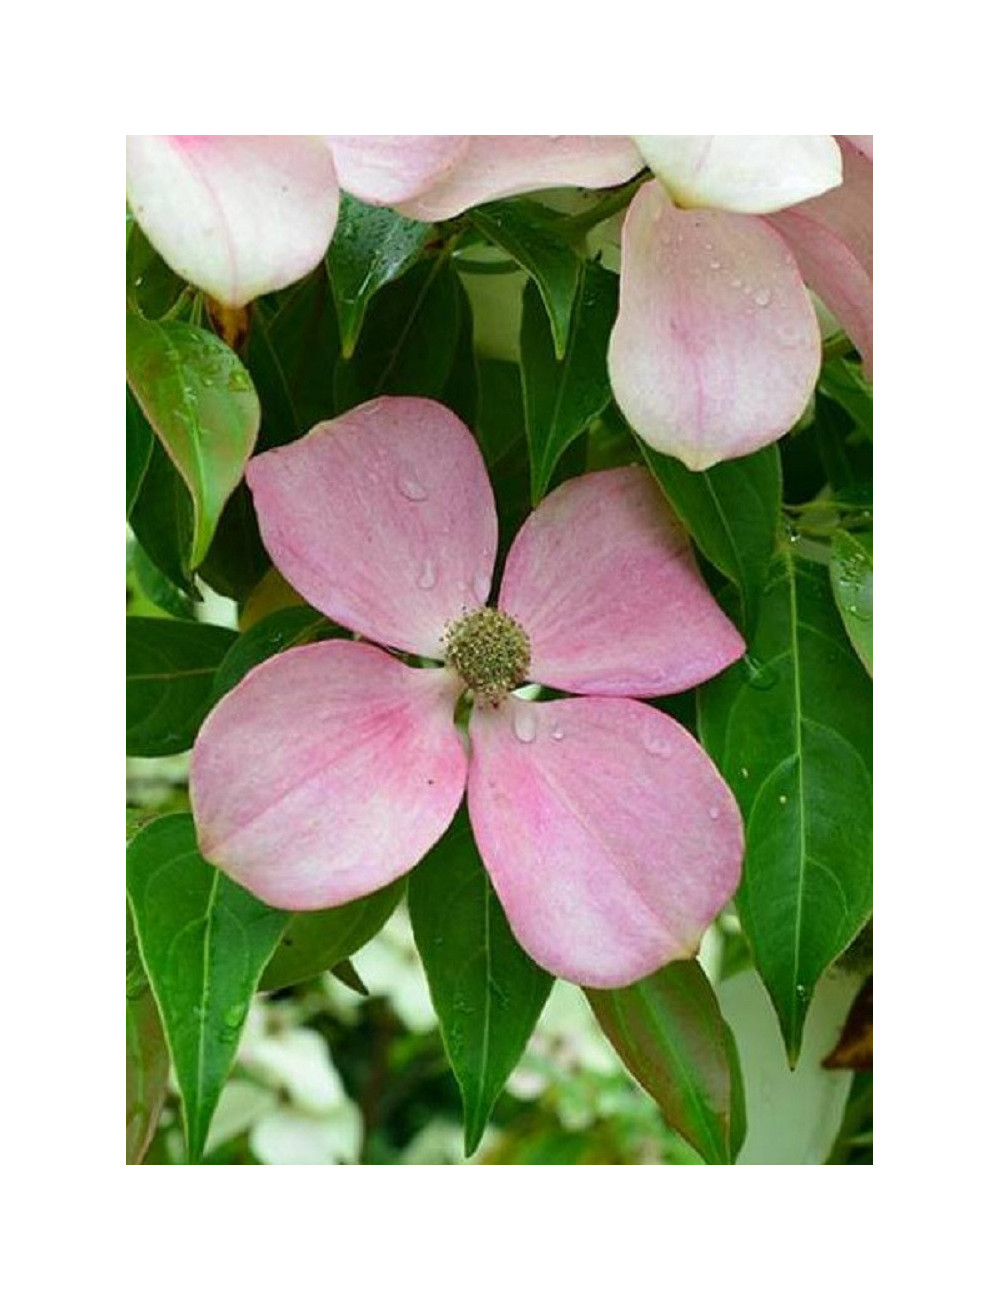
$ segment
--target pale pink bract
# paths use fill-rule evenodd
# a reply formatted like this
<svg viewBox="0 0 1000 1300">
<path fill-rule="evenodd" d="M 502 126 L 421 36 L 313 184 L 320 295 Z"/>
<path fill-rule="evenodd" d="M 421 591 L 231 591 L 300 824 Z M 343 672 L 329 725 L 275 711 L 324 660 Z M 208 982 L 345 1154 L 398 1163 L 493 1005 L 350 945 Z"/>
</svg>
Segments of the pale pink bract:
<svg viewBox="0 0 1000 1300">
<path fill-rule="evenodd" d="M 720 672 L 743 653 L 743 641 L 704 586 L 683 531 L 645 469 L 625 466 L 562 483 L 531 515 L 511 545 L 497 604 L 522 625 L 532 644 L 527 680 L 584 695 L 536 702 L 514 694 L 474 704 L 466 745 L 453 717 L 466 685 L 452 666 L 415 667 L 372 643 L 338 639 L 287 651 L 258 666 L 209 714 L 195 745 L 191 777 L 192 804 L 203 854 L 267 903 L 296 911 L 336 906 L 372 892 L 413 868 L 447 829 L 466 790 L 475 841 L 516 937 L 535 960 L 552 973 L 590 987 L 622 986 L 696 950 L 703 932 L 736 888 L 742 856 L 742 823 L 734 797 L 694 738 L 668 715 L 633 698 L 681 691 Z M 497 520 L 489 480 L 475 439 L 451 411 L 425 398 L 387 397 L 370 402 L 251 462 L 247 474 L 267 549 L 287 580 L 323 613 L 373 642 L 443 662 L 445 627 L 486 603 L 497 550 Z"/>
</svg>

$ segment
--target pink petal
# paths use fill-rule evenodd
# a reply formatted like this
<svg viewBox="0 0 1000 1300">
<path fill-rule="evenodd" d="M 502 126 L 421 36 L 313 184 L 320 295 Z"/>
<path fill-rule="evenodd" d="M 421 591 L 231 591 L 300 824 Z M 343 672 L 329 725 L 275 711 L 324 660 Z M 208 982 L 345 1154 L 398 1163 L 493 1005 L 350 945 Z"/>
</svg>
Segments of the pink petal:
<svg viewBox="0 0 1000 1300">
<path fill-rule="evenodd" d="M 444 832 L 461 801 L 467 769 L 465 752 L 452 719 L 459 684 L 446 669 L 411 669 L 375 647 L 343 640 L 300 647 L 276 656 L 252 671 L 210 714 L 197 738 L 192 761 L 191 794 L 202 854 L 271 906 L 305 911 L 337 905 L 367 895 L 411 869 Z"/>
<path fill-rule="evenodd" d="M 869 135 L 848 135 L 837 137 L 842 142 L 847 141 L 866 157 L 871 162 L 873 162 L 873 136 Z"/>
<path fill-rule="evenodd" d="M 797 421 L 813 392 L 821 361 L 821 339 L 813 307 L 788 250 L 762 218 L 709 211 L 683 211 L 674 207 L 656 181 L 640 189 L 629 210 L 623 227 L 621 304 L 608 351 L 613 394 L 635 431 L 653 447 L 678 458 L 693 471 L 749 453 L 777 439 Z"/>
<path fill-rule="evenodd" d="M 326 137 L 333 152 L 339 182 L 347 192 L 369 204 L 392 205 L 408 201 L 441 181 L 467 153 L 469 136 L 363 136 L 332 136 Z"/>
<path fill-rule="evenodd" d="M 864 357 L 867 375 L 871 377 L 873 330 L 873 169 L 871 158 L 845 138 L 840 139 L 844 165 L 844 184 L 836 190 L 768 218 L 769 224 L 778 231 L 794 253 L 804 279 L 829 308 Z"/>
<path fill-rule="evenodd" d="M 322 260 L 334 232 L 339 208 L 339 192 L 332 157 L 323 137 L 289 136 L 133 136 L 127 138 L 127 194 L 134 215 L 155 248 L 178 274 L 228 307 L 240 307 L 258 295 L 284 287 L 305 275 Z"/>
<path fill-rule="evenodd" d="M 482 605 L 488 595 L 497 546 L 497 521 L 492 492 L 480 451 L 468 430 L 446 407 L 424 398 L 386 397 L 367 402 L 335 420 L 318 424 L 305 438 L 252 459 L 247 470 L 265 546 L 285 579 L 311 604 L 341 624 L 373 640 L 425 656 L 442 658 L 441 637 L 446 624 L 465 609 Z"/>
<path fill-rule="evenodd" d="M 531 641 L 530 679 L 561 689 L 592 694 L 653 696 L 680 691 L 716 675 L 743 653 L 743 640 L 715 602 L 699 572 L 684 531 L 646 469 L 626 467 L 586 475 L 561 484 L 529 517 L 510 548 L 498 604 L 522 624 Z"/>
<path fill-rule="evenodd" d="M 703 931 L 736 889 L 742 857 L 742 825 L 735 799 L 695 740 L 667 715 L 636 701 L 577 697 L 535 705 L 510 696 L 498 709 L 476 708 L 470 730 L 469 808 L 475 839 L 515 935 L 532 957 L 553 974 L 590 987 L 615 987 L 636 981 L 674 959 L 693 956 Z"/>
<path fill-rule="evenodd" d="M 642 160 L 629 138 L 610 136 L 471 136 L 466 156 L 439 184 L 398 207 L 406 214 L 429 222 L 451 218 L 472 207 L 488 201 L 548 187 L 565 186 L 600 188 L 622 183 L 642 169 Z"/>
<path fill-rule="evenodd" d="M 710 207 L 726 211 L 757 214 L 771 212 L 823 193 L 841 183 L 841 159 L 833 136 L 720 136 L 640 136 L 634 137 L 646 161 L 677 203 L 685 207 Z"/>
</svg>

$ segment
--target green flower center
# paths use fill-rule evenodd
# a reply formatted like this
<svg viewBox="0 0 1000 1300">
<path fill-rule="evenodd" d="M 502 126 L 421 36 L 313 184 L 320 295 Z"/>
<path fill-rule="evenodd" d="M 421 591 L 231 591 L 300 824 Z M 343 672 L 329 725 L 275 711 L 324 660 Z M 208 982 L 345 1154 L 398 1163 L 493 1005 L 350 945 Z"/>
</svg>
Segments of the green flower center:
<svg viewBox="0 0 1000 1300">
<path fill-rule="evenodd" d="M 530 664 L 530 644 L 528 636 L 518 622 L 502 610 L 483 606 L 455 620 L 445 628 L 446 662 L 460 675 L 477 697 L 494 704 L 524 681 Z"/>
</svg>

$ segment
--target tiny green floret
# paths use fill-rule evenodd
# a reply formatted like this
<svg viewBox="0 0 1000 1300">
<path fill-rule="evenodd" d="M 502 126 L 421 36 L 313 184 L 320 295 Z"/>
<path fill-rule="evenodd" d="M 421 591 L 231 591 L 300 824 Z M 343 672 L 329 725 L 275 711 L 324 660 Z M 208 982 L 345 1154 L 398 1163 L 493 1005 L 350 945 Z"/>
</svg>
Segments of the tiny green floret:
<svg viewBox="0 0 1000 1300">
<path fill-rule="evenodd" d="M 530 643 L 527 634 L 517 621 L 504 611 L 483 606 L 451 622 L 445 629 L 446 662 L 455 669 L 479 699 L 495 704 L 524 681 L 530 664 Z"/>
</svg>

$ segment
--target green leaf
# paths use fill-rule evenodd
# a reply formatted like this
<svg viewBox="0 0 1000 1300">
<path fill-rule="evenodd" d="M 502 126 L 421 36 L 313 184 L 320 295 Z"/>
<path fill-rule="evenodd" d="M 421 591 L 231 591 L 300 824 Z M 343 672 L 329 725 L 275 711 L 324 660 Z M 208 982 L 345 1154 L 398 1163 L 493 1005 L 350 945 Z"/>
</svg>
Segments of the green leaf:
<svg viewBox="0 0 1000 1300">
<path fill-rule="evenodd" d="M 126 356 L 128 381 L 144 413 L 188 486 L 194 507 L 194 535 L 190 564 L 195 569 L 207 552 L 225 502 L 239 482 L 256 439 L 261 410 L 249 375 L 238 358 L 217 336 L 182 321 L 150 322 L 130 312 L 126 319 Z"/>
<path fill-rule="evenodd" d="M 294 915 L 262 977 L 260 987 L 262 991 L 282 988 L 308 980 L 343 963 L 381 930 L 405 892 L 405 879 L 399 879 L 373 894 L 336 908 Z"/>
<path fill-rule="evenodd" d="M 251 494 L 246 482 L 241 481 L 224 506 L 208 552 L 199 566 L 199 575 L 216 591 L 240 603 L 245 600 L 272 566 L 271 560 L 263 544 Z"/>
<path fill-rule="evenodd" d="M 484 237 L 508 253 L 534 279 L 550 321 L 555 358 L 559 361 L 565 356 L 569 342 L 574 305 L 581 273 L 580 259 L 558 230 L 546 208 L 530 200 L 516 199 L 483 205 L 467 214 L 471 225 Z"/>
<path fill-rule="evenodd" d="M 154 1134 L 167 1093 L 169 1072 L 169 1055 L 154 997 L 148 986 L 144 985 L 136 994 L 126 998 L 126 1163 L 140 1164 Z"/>
<path fill-rule="evenodd" d="M 838 529 L 833 535 L 830 574 L 835 599 L 850 640 L 870 676 L 872 672 L 873 627 L 872 614 L 873 568 L 873 539 L 871 533 L 850 533 Z"/>
<path fill-rule="evenodd" d="M 181 1096 L 189 1162 L 196 1163 L 201 1155 L 213 1113 L 232 1064 L 252 994 L 289 918 L 286 913 L 272 910 L 209 865 L 198 853 L 193 819 L 186 815 L 171 815 L 152 822 L 137 835 L 127 849 L 127 884 L 129 901 L 142 958 L 159 1010 Z"/>
<path fill-rule="evenodd" d="M 757 630 L 750 646 L 751 669 L 743 660 L 699 689 L 700 737 L 739 801 L 745 819 L 746 855 L 737 904 L 753 958 L 777 1011 L 791 1061 L 797 1059 L 805 1017 L 819 976 L 853 939 L 870 914 L 872 889 L 871 684 L 848 642 L 832 596 L 826 568 L 803 559 L 786 547 L 779 551 L 763 596 Z"/>
<path fill-rule="evenodd" d="M 521 352 L 533 505 L 541 501 L 561 454 L 603 410 L 612 397 L 607 368 L 608 341 L 617 310 L 618 277 L 596 264 L 586 264 L 572 314 L 565 356 L 560 360 L 554 351 L 542 298 L 533 282 L 525 288 L 521 333 Z"/>
<path fill-rule="evenodd" d="M 852 418 L 855 424 L 870 442 L 873 437 L 873 386 L 864 379 L 860 364 L 843 357 L 834 357 L 824 362 L 818 383 L 819 390 L 837 402 Z"/>
<path fill-rule="evenodd" d="M 130 217 L 127 222 L 126 251 L 126 298 L 128 306 L 150 319 L 157 319 L 166 314 L 185 290 L 185 282 L 163 260 L 149 242 L 139 225 Z"/>
<path fill-rule="evenodd" d="M 441 258 L 421 261 L 400 279 L 386 286 L 371 303 L 352 359 L 339 361 L 335 378 L 335 398 L 338 414 L 383 393 L 440 398 L 451 375 L 463 324 L 459 277 Z"/>
<path fill-rule="evenodd" d="M 193 537 L 193 508 L 188 490 L 160 443 L 150 431 L 151 451 L 146 469 L 128 517 L 129 523 L 138 541 L 157 569 L 180 589 L 193 596 L 195 591 L 190 568 L 190 560 Z M 136 402 L 135 408 L 144 424 L 146 420 Z"/>
<path fill-rule="evenodd" d="M 156 606 L 174 618 L 190 620 L 194 618 L 193 602 L 188 590 L 180 588 L 157 568 L 137 540 L 133 539 L 129 551 L 130 566 L 135 579 L 143 595 Z"/>
<path fill-rule="evenodd" d="M 496 497 L 499 531 L 498 570 L 517 532 L 531 510 L 530 479 L 520 367 L 513 362 L 491 359 L 478 359 L 477 366 L 479 381 L 479 398 L 474 429 L 488 468 Z"/>
<path fill-rule="evenodd" d="M 688 1140 L 709 1164 L 734 1163 L 745 1120 L 742 1114 L 742 1086 L 735 1051 L 711 985 L 697 961 L 675 961 L 644 980 L 620 989 L 585 991 L 602 1029 L 630 1072 L 656 1101 L 668 1124 Z"/>
<path fill-rule="evenodd" d="M 213 701 L 212 690 L 216 670 L 237 636 L 232 630 L 210 625 L 153 618 L 130 617 L 126 618 L 126 750 L 129 755 L 150 756 L 179 753 L 191 747 L 199 727 Z"/>
<path fill-rule="evenodd" d="M 332 636 L 343 636 L 347 634 L 310 606 L 300 605 L 277 610 L 261 619 L 235 640 L 217 669 L 213 687 L 213 695 L 217 700 L 233 689 L 252 668 L 284 650 Z"/>
<path fill-rule="evenodd" d="M 463 804 L 450 829 L 411 874 L 409 884 L 409 909 L 416 944 L 426 972 L 448 1057 L 463 1098 L 466 1155 L 472 1153 L 480 1141 L 498 1094 L 521 1056 L 552 987 L 552 976 L 538 967 L 516 942 L 482 865 Z"/>
<path fill-rule="evenodd" d="M 354 351 L 368 304 L 378 290 L 399 276 L 414 262 L 433 231 L 433 226 L 405 217 L 391 209 L 371 207 L 345 193 L 341 197 L 340 210 L 335 239 L 326 254 L 326 266 L 337 311 L 343 357 L 350 358 Z"/>
<path fill-rule="evenodd" d="M 139 493 L 140 488 L 148 467 L 153 448 L 154 435 L 131 391 L 126 388 L 126 487 L 127 491 L 126 518 L 130 515 Z"/>
<path fill-rule="evenodd" d="M 774 444 L 746 457 L 722 462 L 701 473 L 688 470 L 680 461 L 659 452 L 637 439 L 641 452 L 664 493 L 707 560 L 736 585 L 740 596 L 741 624 L 745 635 L 752 638 L 761 598 L 776 545 L 781 507 L 782 479 L 779 452 Z"/>
<path fill-rule="evenodd" d="M 269 313 L 264 306 L 255 311 L 248 348 L 248 363 L 262 403 L 261 450 L 285 444 L 319 422 L 334 418 L 334 376 L 340 354 L 340 339 L 331 287 L 324 266 L 319 266 L 315 271 L 281 295 Z"/>
</svg>

